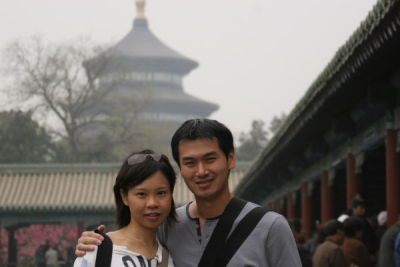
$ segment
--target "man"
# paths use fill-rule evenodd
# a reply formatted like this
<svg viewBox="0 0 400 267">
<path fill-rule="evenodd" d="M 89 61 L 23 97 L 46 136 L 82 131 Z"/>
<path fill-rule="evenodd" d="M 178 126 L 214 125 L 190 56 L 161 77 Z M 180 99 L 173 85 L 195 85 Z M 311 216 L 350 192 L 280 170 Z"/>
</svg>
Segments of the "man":
<svg viewBox="0 0 400 267">
<path fill-rule="evenodd" d="M 398 233 L 395 241 L 395 261 L 396 267 L 400 267 L 400 233 Z"/>
<path fill-rule="evenodd" d="M 51 244 L 48 249 L 45 253 L 46 265 L 46 267 L 54 267 L 58 266 L 58 251 L 54 248 L 56 248 L 56 245 L 55 244 Z"/>
<path fill-rule="evenodd" d="M 230 170 L 236 167 L 236 158 L 234 150 L 232 134 L 224 125 L 215 120 L 203 119 L 194 119 L 185 122 L 175 133 L 171 142 L 172 154 L 179 167 L 184 181 L 195 197 L 195 201 L 187 204 L 177 209 L 177 223 L 170 225 L 165 224 L 159 231 L 159 240 L 168 248 L 176 267 L 186 267 L 197 266 L 218 222 L 221 215 L 233 197 L 229 189 L 228 181 Z M 226 266 L 234 267 L 238 266 L 293 267 L 301 265 L 294 238 L 286 221 L 282 216 L 272 212 L 268 212 L 261 219 L 255 228 L 232 257 Z M 92 232 L 85 232 L 80 239 L 76 252 L 77 256 L 82 256 L 85 251 L 94 249 L 90 246 L 84 244 L 96 244 L 98 236 Z M 246 214 L 257 206 L 252 203 L 247 203 L 233 223 L 232 230 L 236 227 Z M 221 251 L 214 251 L 215 255 Z"/>
<path fill-rule="evenodd" d="M 379 256 L 378 266 L 381 267 L 395 267 L 395 244 L 396 238 L 398 234 L 400 231 L 400 217 L 399 220 L 393 225 L 387 229 L 387 230 L 382 237 L 379 250 L 380 251 Z"/>
<path fill-rule="evenodd" d="M 301 222 L 299 219 L 295 218 L 296 219 L 289 220 L 289 222 L 288 222 L 294 236 L 298 250 L 301 262 L 303 267 L 311 267 L 312 265 L 312 259 L 310 251 L 306 245 L 305 241 L 304 243 L 304 238 L 301 232 L 302 227 Z"/>
<path fill-rule="evenodd" d="M 313 260 L 313 267 L 344 267 L 348 266 L 346 261 L 342 250 L 340 247 L 342 244 L 344 239 L 343 224 L 335 219 L 329 221 L 324 225 L 323 230 L 326 237 L 325 241 L 318 247 L 314 255 Z"/>
<path fill-rule="evenodd" d="M 361 240 L 363 235 L 362 228 L 363 223 L 361 219 L 355 216 L 353 216 L 346 220 L 345 220 L 343 224 L 345 237 L 342 247 L 343 252 L 347 262 L 352 263 L 360 267 L 369 267 L 373 266 L 369 255 L 368 250 L 364 243 Z"/>
<path fill-rule="evenodd" d="M 360 197 L 361 196 L 357 196 L 353 199 L 352 204 L 352 215 L 361 219 L 363 223 L 362 228 L 363 235 L 362 240 L 362 241 L 368 249 L 368 251 L 373 259 L 376 252 L 377 247 L 375 239 L 375 232 L 373 228 L 370 223 L 365 216 L 366 214 L 366 205 L 365 200 Z"/>
</svg>

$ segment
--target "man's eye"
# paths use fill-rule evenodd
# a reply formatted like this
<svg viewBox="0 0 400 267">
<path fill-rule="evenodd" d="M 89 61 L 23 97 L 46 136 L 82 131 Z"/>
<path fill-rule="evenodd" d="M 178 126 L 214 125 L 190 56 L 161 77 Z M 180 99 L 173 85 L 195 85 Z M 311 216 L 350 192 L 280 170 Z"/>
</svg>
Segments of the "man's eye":
<svg viewBox="0 0 400 267">
<path fill-rule="evenodd" d="M 194 162 L 188 161 L 190 162 L 184 162 L 184 165 L 190 167 L 190 166 L 194 166 Z"/>
<path fill-rule="evenodd" d="M 210 157 L 206 159 L 206 161 L 211 162 L 215 160 L 217 158 L 213 157 Z"/>
</svg>

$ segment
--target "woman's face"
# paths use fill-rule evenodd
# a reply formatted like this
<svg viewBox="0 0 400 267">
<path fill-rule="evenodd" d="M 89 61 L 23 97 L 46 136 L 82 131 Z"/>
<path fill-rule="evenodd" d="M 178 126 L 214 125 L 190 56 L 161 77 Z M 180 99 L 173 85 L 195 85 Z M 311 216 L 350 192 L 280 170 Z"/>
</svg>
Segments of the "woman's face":
<svg viewBox="0 0 400 267">
<path fill-rule="evenodd" d="M 141 227 L 153 229 L 157 228 L 168 216 L 170 212 L 172 203 L 172 195 L 169 183 L 165 175 L 160 171 L 158 171 L 139 184 L 133 187 L 125 195 L 122 191 L 121 193 L 124 204 L 129 207 L 131 215 L 131 225 L 132 223 Z"/>
</svg>

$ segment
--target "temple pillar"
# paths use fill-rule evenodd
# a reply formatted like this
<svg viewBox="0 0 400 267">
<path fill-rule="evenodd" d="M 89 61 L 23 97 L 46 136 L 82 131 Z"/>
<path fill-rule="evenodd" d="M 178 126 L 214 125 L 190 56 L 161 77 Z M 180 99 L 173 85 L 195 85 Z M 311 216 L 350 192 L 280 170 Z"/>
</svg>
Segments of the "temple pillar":
<svg viewBox="0 0 400 267">
<path fill-rule="evenodd" d="M 329 173 L 326 171 L 324 171 L 321 176 L 321 223 L 323 224 L 328 221 L 334 217 L 333 198 L 333 191 L 332 186 L 333 184 L 334 174 L 333 172 Z"/>
<path fill-rule="evenodd" d="M 295 204 L 294 193 L 289 193 L 287 197 L 287 213 L 286 215 L 288 220 L 291 220 L 295 218 Z"/>
<path fill-rule="evenodd" d="M 399 213 L 400 196 L 399 167 L 400 162 L 398 153 L 396 152 L 397 136 L 397 131 L 389 129 L 391 130 L 387 130 L 385 144 L 386 142 L 386 198 L 387 220 L 387 226 L 389 227 L 397 221 Z"/>
<path fill-rule="evenodd" d="M 17 242 L 15 238 L 15 232 L 20 228 L 17 226 L 11 226 L 6 228 L 7 232 L 8 230 L 8 255 L 7 266 L 10 267 L 16 267 L 17 265 L 17 257 L 18 251 Z"/>
<path fill-rule="evenodd" d="M 311 195 L 312 189 L 312 185 L 307 183 L 304 183 L 301 188 L 301 213 L 303 230 L 305 239 L 307 240 L 310 236 L 312 228 L 313 216 L 312 199 Z"/>
<path fill-rule="evenodd" d="M 278 200 L 275 200 L 275 212 L 280 213 L 278 214 L 282 214 L 281 202 L 280 199 L 276 199 Z"/>
<path fill-rule="evenodd" d="M 358 165 L 360 169 L 362 163 L 360 162 L 357 164 L 355 156 L 352 154 L 348 154 L 346 162 L 347 167 L 346 168 L 346 192 L 347 208 L 351 208 L 352 201 L 354 197 L 358 194 L 361 194 L 361 180 L 358 174 L 357 169 L 357 165 Z M 362 159 L 359 160 L 362 161 Z"/>
</svg>

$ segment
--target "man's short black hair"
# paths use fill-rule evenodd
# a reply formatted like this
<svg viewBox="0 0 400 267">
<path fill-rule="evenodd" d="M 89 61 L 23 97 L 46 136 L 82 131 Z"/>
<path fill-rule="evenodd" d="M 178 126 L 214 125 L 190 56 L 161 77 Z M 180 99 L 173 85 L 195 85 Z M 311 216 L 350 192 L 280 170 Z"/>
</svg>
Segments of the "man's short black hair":
<svg viewBox="0 0 400 267">
<path fill-rule="evenodd" d="M 180 141 L 185 140 L 194 140 L 203 138 L 210 139 L 216 139 L 219 146 L 228 159 L 229 154 L 234 151 L 233 137 L 231 132 L 226 126 L 219 122 L 215 120 L 207 119 L 192 119 L 184 122 L 177 130 L 173 136 L 171 142 L 171 147 L 174 160 L 177 162 L 178 166 L 180 166 L 179 159 L 179 145 Z"/>
<path fill-rule="evenodd" d="M 337 220 L 336 219 L 332 219 L 334 220 L 331 220 L 324 224 L 323 231 L 326 236 L 331 236 L 336 234 L 338 230 L 343 230 L 343 224 Z"/>
<path fill-rule="evenodd" d="M 363 226 L 363 222 L 362 219 L 356 216 L 353 216 L 345 220 L 343 224 L 344 228 L 345 235 L 348 237 L 354 237 L 357 232 L 362 230 Z"/>
</svg>

